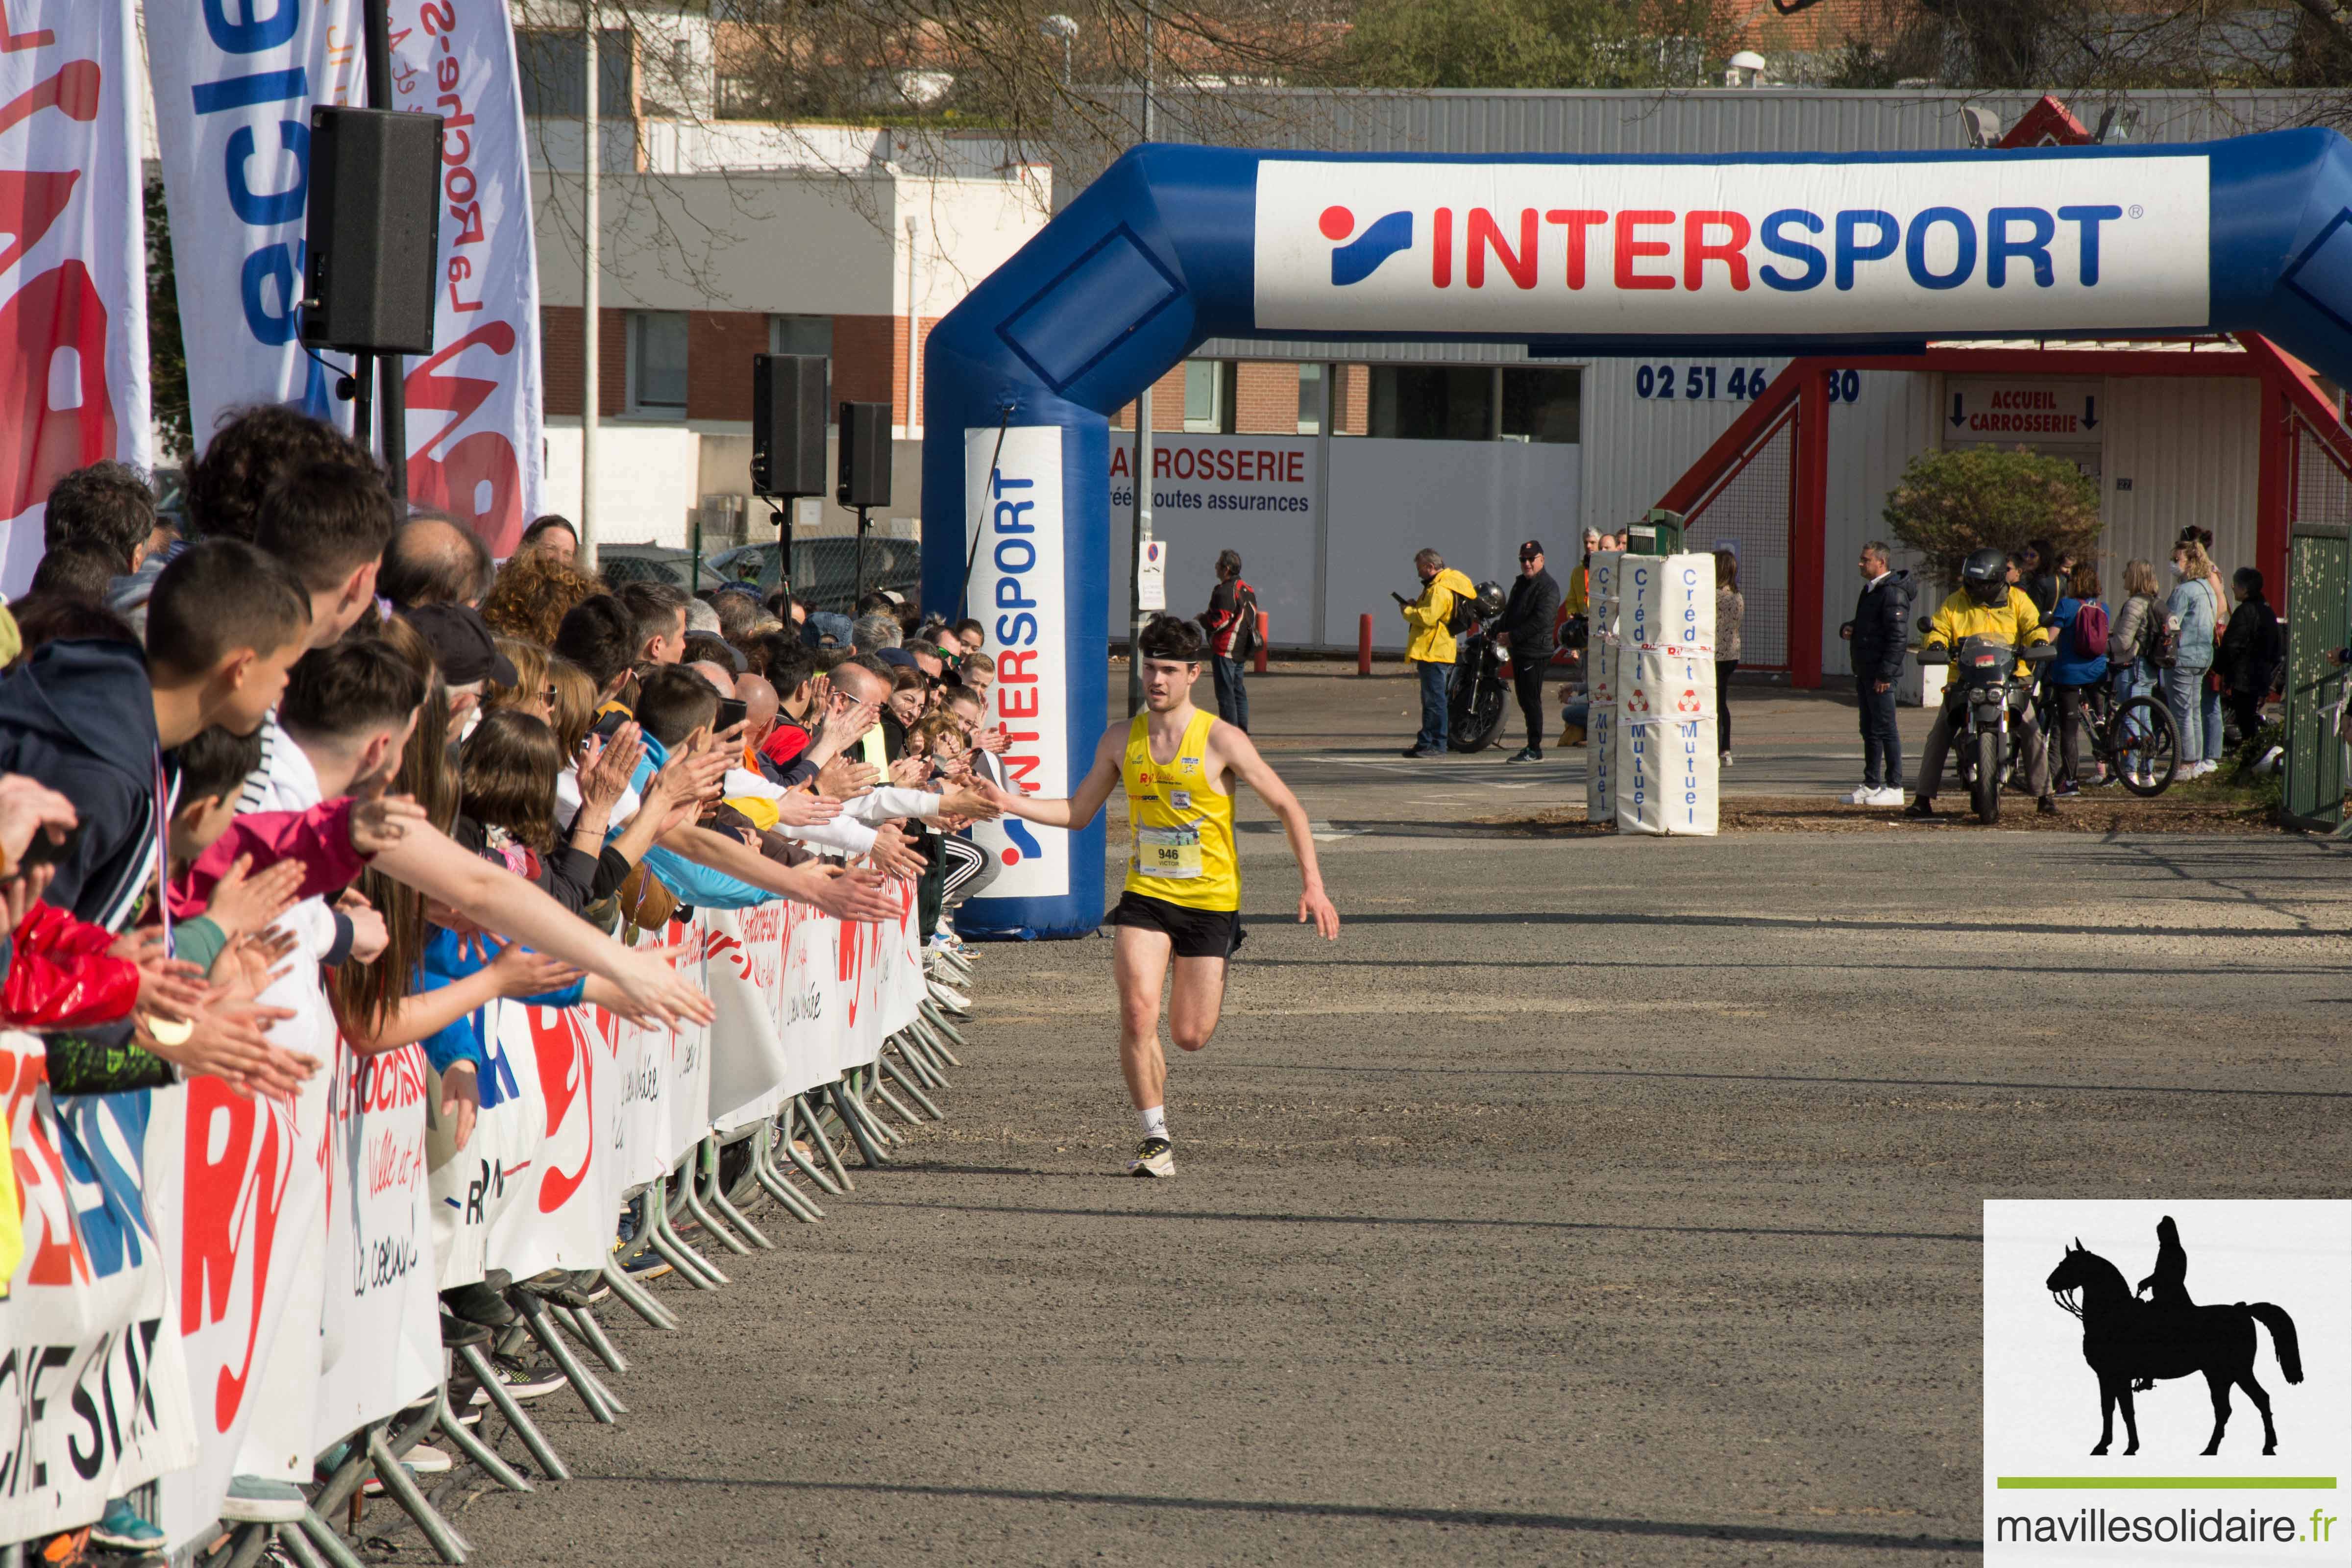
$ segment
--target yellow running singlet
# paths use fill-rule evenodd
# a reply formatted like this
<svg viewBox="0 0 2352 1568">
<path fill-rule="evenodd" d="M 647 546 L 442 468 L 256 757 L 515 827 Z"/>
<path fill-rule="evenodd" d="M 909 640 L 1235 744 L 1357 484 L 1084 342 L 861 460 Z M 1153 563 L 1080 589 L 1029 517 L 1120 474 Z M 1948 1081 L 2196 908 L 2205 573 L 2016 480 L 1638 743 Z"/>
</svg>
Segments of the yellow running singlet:
<svg viewBox="0 0 2352 1568">
<path fill-rule="evenodd" d="M 1182 735 L 1175 759 L 1162 763 L 1152 757 L 1148 730 L 1149 713 L 1136 715 L 1120 763 L 1130 823 L 1130 862 L 1124 889 L 1182 907 L 1218 912 L 1238 910 L 1240 877 L 1233 841 L 1233 797 L 1213 788 L 1206 763 L 1207 740 L 1215 717 L 1198 710 Z"/>
</svg>

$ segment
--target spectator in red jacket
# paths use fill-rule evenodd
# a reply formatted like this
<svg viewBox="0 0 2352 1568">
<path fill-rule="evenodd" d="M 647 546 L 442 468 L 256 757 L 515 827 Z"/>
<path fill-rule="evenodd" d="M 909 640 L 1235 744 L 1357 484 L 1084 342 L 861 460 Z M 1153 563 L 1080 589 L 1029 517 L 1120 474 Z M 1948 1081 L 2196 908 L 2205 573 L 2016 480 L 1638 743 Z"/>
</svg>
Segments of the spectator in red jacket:
<svg viewBox="0 0 2352 1568">
<path fill-rule="evenodd" d="M 1218 716 L 1246 733 L 1249 727 L 1244 662 L 1256 647 L 1258 606 L 1254 589 L 1241 577 L 1242 561 L 1237 552 L 1228 548 L 1219 554 L 1214 568 L 1217 579 L 1208 608 L 1200 618 L 1208 638 Z"/>
</svg>

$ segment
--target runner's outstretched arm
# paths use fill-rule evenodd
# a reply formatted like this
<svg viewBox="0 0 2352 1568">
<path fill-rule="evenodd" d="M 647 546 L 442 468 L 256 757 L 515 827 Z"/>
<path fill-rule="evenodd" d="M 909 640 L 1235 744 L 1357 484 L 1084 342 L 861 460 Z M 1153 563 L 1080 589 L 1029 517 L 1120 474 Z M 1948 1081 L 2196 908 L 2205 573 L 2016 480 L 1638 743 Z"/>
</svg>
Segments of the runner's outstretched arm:
<svg viewBox="0 0 2352 1568">
<path fill-rule="evenodd" d="M 1123 730 L 1108 731 L 1098 743 L 1094 763 L 1067 799 L 1044 799 L 975 780 L 971 787 L 1002 812 L 1015 815 L 1044 826 L 1078 830 L 1088 825 L 1120 781 L 1120 754 L 1126 742 Z"/>
<path fill-rule="evenodd" d="M 1311 921 L 1324 939 L 1337 940 L 1340 921 L 1324 889 L 1308 817 L 1299 801 L 1257 751 L 1247 733 L 1221 721 L 1211 729 L 1211 748 L 1221 751 L 1230 773 L 1249 786 L 1281 819 L 1287 842 L 1301 872 L 1303 887 L 1297 918 L 1301 924 Z"/>
</svg>

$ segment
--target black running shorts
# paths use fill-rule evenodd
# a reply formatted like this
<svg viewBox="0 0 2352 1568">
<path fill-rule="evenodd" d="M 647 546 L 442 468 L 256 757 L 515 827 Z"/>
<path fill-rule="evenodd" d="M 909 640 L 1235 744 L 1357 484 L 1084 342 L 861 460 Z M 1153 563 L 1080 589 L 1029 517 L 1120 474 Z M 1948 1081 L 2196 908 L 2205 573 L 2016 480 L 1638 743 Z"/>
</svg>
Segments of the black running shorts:
<svg viewBox="0 0 2352 1568">
<path fill-rule="evenodd" d="M 1216 911 L 1193 909 L 1129 890 L 1108 914 L 1103 923 L 1160 931 L 1171 937 L 1173 955 L 1184 958 L 1230 958 L 1245 938 L 1237 911 Z"/>
</svg>

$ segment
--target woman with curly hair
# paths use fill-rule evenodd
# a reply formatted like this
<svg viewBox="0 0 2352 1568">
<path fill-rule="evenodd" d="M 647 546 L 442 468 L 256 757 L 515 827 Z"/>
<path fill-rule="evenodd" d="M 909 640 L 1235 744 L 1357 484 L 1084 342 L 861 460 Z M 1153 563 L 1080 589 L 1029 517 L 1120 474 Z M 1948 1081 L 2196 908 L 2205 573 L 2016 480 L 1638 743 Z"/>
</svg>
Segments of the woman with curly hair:
<svg viewBox="0 0 2352 1568">
<path fill-rule="evenodd" d="M 540 550 L 516 554 L 501 568 L 481 606 L 482 616 L 497 633 L 551 647 L 564 615 L 578 604 L 604 591 L 598 580 L 562 558 Z"/>
</svg>

